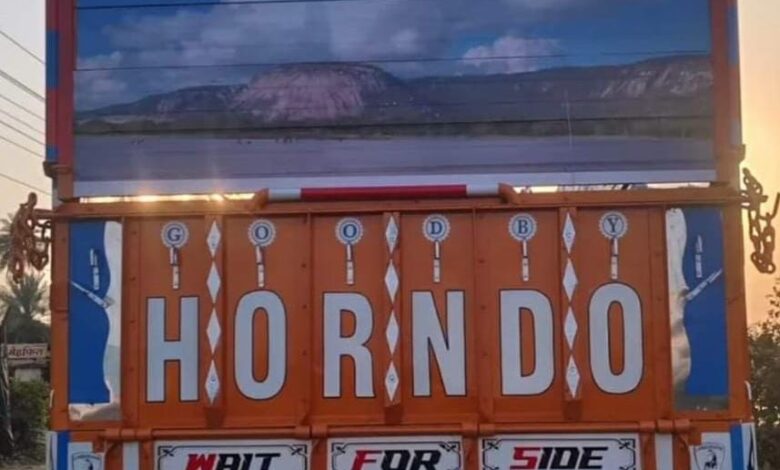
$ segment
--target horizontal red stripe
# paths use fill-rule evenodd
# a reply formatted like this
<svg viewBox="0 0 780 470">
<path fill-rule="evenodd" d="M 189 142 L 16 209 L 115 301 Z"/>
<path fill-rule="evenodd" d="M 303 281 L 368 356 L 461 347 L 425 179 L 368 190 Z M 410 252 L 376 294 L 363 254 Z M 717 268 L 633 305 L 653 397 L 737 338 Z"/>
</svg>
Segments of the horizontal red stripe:
<svg viewBox="0 0 780 470">
<path fill-rule="evenodd" d="M 301 199 L 305 201 L 346 200 L 350 201 L 359 200 L 398 199 L 439 198 L 455 198 L 467 196 L 467 185 L 440 185 L 438 186 L 399 186 L 377 187 L 331 188 L 302 188 L 301 193 Z"/>
</svg>

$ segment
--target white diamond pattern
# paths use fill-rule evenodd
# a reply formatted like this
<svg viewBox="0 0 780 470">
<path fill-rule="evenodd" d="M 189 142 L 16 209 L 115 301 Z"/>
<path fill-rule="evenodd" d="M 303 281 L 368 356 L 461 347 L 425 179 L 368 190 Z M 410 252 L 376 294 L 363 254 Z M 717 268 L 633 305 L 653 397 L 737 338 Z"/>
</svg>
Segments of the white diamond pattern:
<svg viewBox="0 0 780 470">
<path fill-rule="evenodd" d="M 217 266 L 216 259 L 221 240 L 221 233 L 216 219 L 211 225 L 206 240 L 212 260 L 211 265 L 207 279 L 207 285 L 213 306 L 209 319 L 206 331 L 212 356 L 204 387 L 210 403 L 213 404 L 220 391 L 220 380 L 214 356 L 221 337 L 221 328 L 217 310 L 216 302 L 221 286 L 221 277 Z"/>
<path fill-rule="evenodd" d="M 211 268 L 207 280 L 207 284 L 212 301 L 212 303 L 216 303 L 216 299 L 221 285 L 221 281 L 219 273 L 216 264 L 212 262 Z"/>
<path fill-rule="evenodd" d="M 578 389 L 580 378 L 580 374 L 576 365 L 573 357 L 570 357 L 566 373 L 566 379 L 567 385 L 572 396 L 576 396 Z"/>
<path fill-rule="evenodd" d="M 207 377 L 205 387 L 206 393 L 209 399 L 210 403 L 213 403 L 220 390 L 220 381 L 216 369 L 215 362 L 212 360 Z"/>
<path fill-rule="evenodd" d="M 394 361 L 394 356 L 398 346 L 400 329 L 395 311 L 395 304 L 397 300 L 397 296 L 400 283 L 398 273 L 394 264 L 394 253 L 398 245 L 399 230 L 394 216 L 390 216 L 387 223 L 385 234 L 388 250 L 388 266 L 385 275 L 384 280 L 390 302 L 390 313 L 385 331 L 385 335 L 390 355 L 390 359 L 388 368 L 385 378 L 385 385 L 387 396 L 390 401 L 394 401 L 399 386 L 400 380 Z"/>
<path fill-rule="evenodd" d="M 578 281 L 574 267 L 571 259 L 568 259 L 564 274 L 563 281 L 563 285 L 569 300 L 571 301 L 576 287 L 578 283 Z"/>
<path fill-rule="evenodd" d="M 213 309 L 208 323 L 207 330 L 207 335 L 212 354 L 214 354 L 221 335 L 221 329 L 217 315 L 215 309 Z"/>
<path fill-rule="evenodd" d="M 562 234 L 567 253 L 571 254 L 574 243 L 575 242 L 576 232 L 573 221 L 570 214 L 567 213 Z"/>
<path fill-rule="evenodd" d="M 391 302 L 395 302 L 395 299 L 397 292 L 399 284 L 399 279 L 396 270 L 391 259 L 386 272 L 385 280 L 384 279 L 388 294 L 390 298 Z"/>
<path fill-rule="evenodd" d="M 566 317 L 565 321 L 564 330 L 565 335 L 569 348 L 572 349 L 577 333 L 578 327 L 574 313 L 571 307 L 569 307 Z"/>
<path fill-rule="evenodd" d="M 394 354 L 397 346 L 399 335 L 399 326 L 397 322 L 395 312 L 391 310 L 390 318 L 385 332 L 388 345 L 391 355 Z"/>
<path fill-rule="evenodd" d="M 389 252 L 392 254 L 397 244 L 399 232 L 398 227 L 395 221 L 395 217 L 390 217 L 389 221 L 386 228 L 385 235 Z"/>
<path fill-rule="evenodd" d="M 216 221 L 214 221 L 210 229 L 209 233 L 207 237 L 207 242 L 212 258 L 215 256 L 218 247 L 221 239 L 221 234 L 218 226 Z"/>
<path fill-rule="evenodd" d="M 399 383 L 399 377 L 393 362 L 391 362 L 385 377 L 385 383 L 387 394 L 391 401 L 394 400 L 395 395 L 397 391 Z"/>
</svg>

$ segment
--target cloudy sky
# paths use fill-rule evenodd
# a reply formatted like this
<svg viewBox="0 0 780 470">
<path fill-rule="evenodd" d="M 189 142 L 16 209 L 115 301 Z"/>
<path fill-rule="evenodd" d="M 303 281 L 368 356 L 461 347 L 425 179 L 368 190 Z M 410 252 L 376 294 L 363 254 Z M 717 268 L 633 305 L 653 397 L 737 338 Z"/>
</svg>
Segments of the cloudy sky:
<svg viewBox="0 0 780 470">
<path fill-rule="evenodd" d="M 151 0 L 81 0 L 79 6 L 79 41 L 78 108 L 87 109 L 193 85 L 244 83 L 261 70 L 282 63 L 337 61 L 372 63 L 399 77 L 460 74 L 511 73 L 561 66 L 627 63 L 659 55 L 709 53 L 708 0 L 330 0 L 273 2 L 243 1 L 171 1 L 169 6 L 150 5 Z"/>
</svg>

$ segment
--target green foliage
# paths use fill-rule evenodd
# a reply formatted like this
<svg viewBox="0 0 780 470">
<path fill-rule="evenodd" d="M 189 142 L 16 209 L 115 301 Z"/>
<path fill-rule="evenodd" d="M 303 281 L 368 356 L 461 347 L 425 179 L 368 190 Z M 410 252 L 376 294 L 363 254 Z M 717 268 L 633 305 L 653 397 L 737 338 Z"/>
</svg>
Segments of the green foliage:
<svg viewBox="0 0 780 470">
<path fill-rule="evenodd" d="M 8 287 L 0 288 L 0 308 L 7 309 L 5 324 L 7 329 L 7 342 L 12 343 L 41 343 L 49 341 L 49 326 L 40 320 L 48 314 L 48 286 L 42 275 L 29 274 L 24 276 L 21 283 L 17 284 L 13 283 Z"/>
<path fill-rule="evenodd" d="M 754 326 L 750 332 L 750 349 L 752 365 L 752 374 L 751 381 L 753 393 L 754 411 L 757 427 L 757 436 L 759 447 L 759 457 L 764 468 L 780 469 L 780 280 L 779 278 L 769 298 L 770 302 L 770 311 L 767 319 Z"/>
<path fill-rule="evenodd" d="M 38 461 L 43 460 L 45 453 L 45 431 L 47 427 L 48 413 L 49 385 L 41 381 L 33 381 L 25 382 L 13 380 L 11 384 L 11 421 L 14 434 L 16 456 Z"/>
</svg>

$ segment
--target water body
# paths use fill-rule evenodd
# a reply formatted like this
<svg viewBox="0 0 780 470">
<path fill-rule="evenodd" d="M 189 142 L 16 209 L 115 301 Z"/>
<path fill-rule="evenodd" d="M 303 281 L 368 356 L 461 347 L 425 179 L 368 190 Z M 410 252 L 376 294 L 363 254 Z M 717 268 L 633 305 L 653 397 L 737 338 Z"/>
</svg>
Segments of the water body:
<svg viewBox="0 0 780 470">
<path fill-rule="evenodd" d="M 281 187 L 290 187 L 290 178 L 303 181 L 332 180 L 338 184 L 353 177 L 357 182 L 408 177 L 415 179 L 429 174 L 439 184 L 446 180 L 468 182 L 485 175 L 513 175 L 507 182 L 515 184 L 530 184 L 520 176 L 569 175 L 581 172 L 604 173 L 606 182 L 610 173 L 631 173 L 641 180 L 643 172 L 671 172 L 683 179 L 686 172 L 701 174 L 714 168 L 712 145 L 709 140 L 602 137 L 569 138 L 565 137 L 541 138 L 488 137 L 484 138 L 409 138 L 345 140 L 320 140 L 312 139 L 287 141 L 263 139 L 143 136 L 79 136 L 76 140 L 76 181 L 83 193 L 96 193 L 100 182 L 144 182 L 154 187 L 156 182 L 180 181 L 178 192 L 195 181 L 220 181 L 223 189 L 240 189 L 230 180 L 257 181 L 264 187 L 273 187 L 274 180 L 285 181 Z M 192 193 L 208 190 L 202 185 L 194 184 Z M 544 180 L 553 182 L 555 176 Z"/>
</svg>

